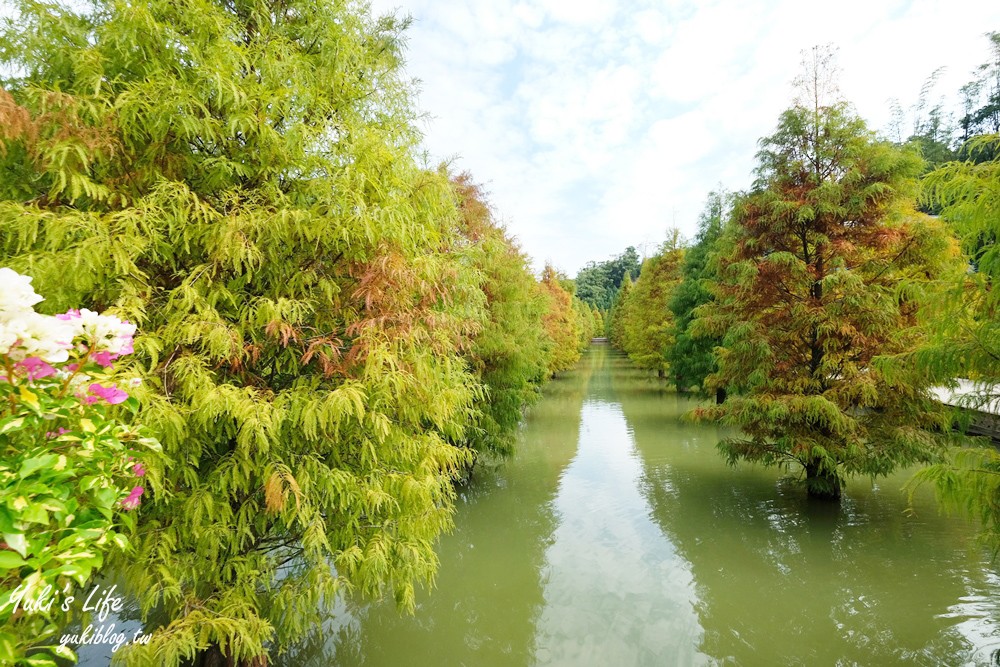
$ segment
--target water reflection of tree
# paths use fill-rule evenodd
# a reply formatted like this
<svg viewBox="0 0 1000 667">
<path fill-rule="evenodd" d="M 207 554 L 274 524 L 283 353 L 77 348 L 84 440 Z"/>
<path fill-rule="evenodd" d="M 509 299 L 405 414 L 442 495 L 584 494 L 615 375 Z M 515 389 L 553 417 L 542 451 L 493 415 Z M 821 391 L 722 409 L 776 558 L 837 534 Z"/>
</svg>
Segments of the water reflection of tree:
<svg viewBox="0 0 1000 667">
<path fill-rule="evenodd" d="M 293 648 L 274 664 L 299 667 L 338 665 L 524 665 L 533 664 L 535 624 L 543 602 L 541 579 L 545 550 L 557 520 L 551 506 L 562 473 L 577 450 L 581 407 L 593 369 L 600 365 L 603 347 L 588 353 L 576 368 L 547 384 L 542 400 L 530 410 L 521 434 L 517 457 L 503 464 L 477 466 L 472 482 L 461 490 L 453 532 L 442 539 L 438 549 L 440 567 L 435 589 L 420 593 L 415 615 L 401 616 L 389 600 L 376 603 L 340 601 L 335 619 L 310 641 Z"/>
<path fill-rule="evenodd" d="M 705 633 L 700 649 L 720 663 L 747 665 L 813 664 L 985 664 L 991 650 L 1000 645 L 997 604 L 1000 588 L 984 567 L 981 555 L 969 546 L 970 528 L 957 520 L 939 516 L 929 502 L 919 502 L 917 517 L 905 515 L 905 500 L 897 490 L 907 478 L 904 474 L 882 482 L 874 493 L 866 482 L 852 483 L 842 507 L 810 503 L 800 487 L 764 470 L 727 468 L 715 450 L 718 434 L 711 428 L 682 421 L 681 415 L 694 405 L 686 399 L 664 392 L 631 370 L 614 373 L 609 387 L 620 403 L 634 438 L 643 472 L 639 485 L 651 508 L 651 516 L 690 564 L 696 584 L 698 613 Z"/>
</svg>

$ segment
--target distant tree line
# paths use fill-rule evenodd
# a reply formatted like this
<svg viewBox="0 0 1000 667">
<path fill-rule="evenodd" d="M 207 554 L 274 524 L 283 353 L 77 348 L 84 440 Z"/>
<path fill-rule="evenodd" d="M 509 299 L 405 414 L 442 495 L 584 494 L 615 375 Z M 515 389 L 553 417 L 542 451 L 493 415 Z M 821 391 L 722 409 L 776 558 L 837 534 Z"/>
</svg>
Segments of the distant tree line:
<svg viewBox="0 0 1000 667">
<path fill-rule="evenodd" d="M 917 143 L 926 162 L 925 170 L 929 171 L 944 163 L 957 160 L 979 163 L 995 158 L 994 147 L 968 143 L 975 138 L 1000 133 L 1000 32 L 990 32 L 986 34 L 989 45 L 989 59 L 974 70 L 972 78 L 958 92 L 958 105 L 954 104 L 955 96 L 936 92 L 942 68 L 932 73 L 924 83 L 915 102 L 905 111 L 897 100 L 892 103 L 892 122 L 889 131 L 891 139 L 898 143 Z M 923 206 L 936 205 L 933 201 L 920 201 Z"/>
<path fill-rule="evenodd" d="M 635 247 L 629 246 L 623 253 L 611 259 L 600 262 L 590 262 L 579 271 L 575 279 L 577 295 L 582 301 L 602 312 L 608 312 L 612 307 L 617 293 L 623 283 L 627 280 L 633 281 L 637 279 L 641 270 L 640 259 Z"/>
</svg>

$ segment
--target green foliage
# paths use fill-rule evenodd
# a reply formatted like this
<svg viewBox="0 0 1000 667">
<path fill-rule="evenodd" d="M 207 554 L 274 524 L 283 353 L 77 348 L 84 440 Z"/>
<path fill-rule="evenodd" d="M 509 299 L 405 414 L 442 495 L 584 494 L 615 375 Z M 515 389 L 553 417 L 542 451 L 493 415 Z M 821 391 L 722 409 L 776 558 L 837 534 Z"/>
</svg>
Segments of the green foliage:
<svg viewBox="0 0 1000 667">
<path fill-rule="evenodd" d="M 601 311 L 594 307 L 592 307 L 592 318 L 594 323 L 593 330 L 594 336 L 599 336 L 603 337 L 605 334 L 605 328 L 604 317 Z"/>
<path fill-rule="evenodd" d="M 61 363 L 48 364 L 0 340 L 0 568 L 0 661 L 7 664 L 56 667 L 56 659 L 77 660 L 71 648 L 51 642 L 80 606 L 69 604 L 91 582 L 112 550 L 126 551 L 135 526 L 132 514 L 145 488 L 138 486 L 140 476 L 159 490 L 162 462 L 157 455 L 160 446 L 139 425 L 126 426 L 110 405 L 85 396 L 89 389 L 122 379 L 94 361 L 98 348 L 94 340 L 78 337 Z M 122 393 L 113 400 L 134 412 L 137 403 Z M 12 322 L 0 306 L 0 338 Z"/>
<path fill-rule="evenodd" d="M 927 204 L 941 208 L 943 218 L 957 231 L 971 257 L 974 268 L 954 281 L 949 293 L 926 302 L 928 316 L 934 325 L 931 337 L 914 356 L 914 363 L 934 382 L 946 384 L 959 377 L 975 380 L 975 393 L 967 399 L 971 410 L 995 405 L 1000 378 L 1000 298 L 996 287 L 1000 274 L 1000 253 L 996 241 L 1000 236 L 1000 134 L 975 138 L 967 145 L 971 155 L 969 161 L 948 163 L 928 175 L 924 182 L 923 196 Z M 954 461 L 934 467 L 921 475 L 920 479 L 932 482 L 941 498 L 951 507 L 961 509 L 983 521 L 984 538 L 995 549 L 1000 548 L 1000 516 L 997 512 L 997 458 L 989 452 L 976 450 L 957 454 Z M 980 160 L 979 152 L 994 155 L 992 159 Z"/>
<path fill-rule="evenodd" d="M 466 354 L 484 389 L 488 400 L 478 403 L 476 416 L 466 435 L 469 444 L 479 452 L 505 456 L 513 453 L 514 434 L 526 407 L 539 396 L 538 387 L 546 378 L 552 352 L 551 343 L 541 322 L 547 305 L 530 270 L 528 259 L 494 221 L 484 194 L 465 173 L 451 180 L 457 196 L 464 242 L 472 244 L 469 253 L 473 260 L 473 266 L 482 276 L 482 287 L 486 297 L 486 313 L 472 345 Z"/>
<path fill-rule="evenodd" d="M 626 276 L 613 301 L 606 324 L 609 341 L 613 346 L 620 350 L 624 349 L 625 332 L 624 325 L 629 318 L 628 311 L 630 307 L 630 296 L 633 289 L 633 283 L 630 277 Z"/>
<path fill-rule="evenodd" d="M 921 341 L 922 332 L 917 319 L 917 297 L 938 279 L 961 269 L 956 247 L 940 223 L 914 212 L 909 204 L 923 163 L 916 154 L 875 139 L 844 102 L 807 107 L 796 105 L 783 113 L 775 134 L 761 141 L 759 177 L 754 190 L 736 206 L 734 248 L 721 260 L 714 302 L 699 308 L 700 328 L 724 339 L 718 354 L 719 369 L 706 382 L 738 393 L 722 405 L 697 411 L 698 416 L 740 428 L 746 436 L 719 443 L 728 459 L 803 467 L 810 495 L 838 499 L 846 475 L 885 475 L 898 466 L 930 461 L 941 451 L 950 422 L 928 393 L 928 383 L 917 374 L 885 371 L 879 359 L 912 351 Z"/>
<path fill-rule="evenodd" d="M 436 568 L 434 540 L 451 523 L 454 476 L 471 455 L 461 444 L 484 391 L 463 354 L 488 308 L 474 254 L 459 238 L 453 190 L 446 177 L 416 167 L 409 88 L 400 75 L 401 21 L 371 18 L 363 4 L 293 0 L 283 3 L 152 0 L 136 4 L 99 2 L 87 10 L 22 2 L 18 22 L 0 35 L 5 71 L 15 71 L 2 102 L 0 253 L 15 268 L 29 267 L 56 307 L 81 303 L 96 309 L 109 305 L 142 327 L 130 371 L 145 376 L 138 414 L 160 438 L 170 461 L 161 492 L 145 510 L 135 543 L 136 555 L 121 566 L 147 612 L 155 607 L 167 620 L 147 645 L 124 648 L 127 663 L 174 665 L 206 653 L 245 666 L 319 628 L 321 608 L 342 591 L 374 596 L 390 590 L 402 608 L 413 608 L 416 582 L 430 580 Z"/>
<path fill-rule="evenodd" d="M 674 381 L 679 391 L 685 391 L 693 387 L 701 388 L 707 376 L 716 370 L 713 349 L 721 343 L 721 338 L 696 335 L 691 326 L 696 308 L 711 301 L 713 296 L 705 284 L 716 277 L 716 267 L 710 256 L 715 252 L 732 204 L 732 197 L 724 192 L 711 192 L 699 221 L 699 230 L 694 244 L 685 254 L 681 272 L 683 278 L 672 294 L 669 304 L 674 320 L 675 342 L 667 351 L 667 360 L 670 365 Z"/>
<path fill-rule="evenodd" d="M 639 255 L 634 247 L 630 246 L 621 254 L 612 259 L 598 263 L 590 262 L 579 271 L 575 280 L 576 288 L 576 296 L 588 304 L 604 311 L 609 310 L 619 289 L 627 276 L 633 281 L 639 276 L 640 270 Z"/>
<path fill-rule="evenodd" d="M 997 362 L 1000 357 L 1000 320 L 996 315 L 1000 300 L 994 285 L 1000 277 L 1000 249 L 996 242 L 1000 235 L 1000 152 L 994 159 L 982 162 L 974 160 L 948 163 L 928 175 L 924 182 L 923 198 L 931 205 L 940 207 L 944 218 L 953 226 L 970 256 L 975 270 L 956 281 L 953 294 L 937 303 L 931 303 L 939 328 L 925 361 L 932 362 L 938 376 L 946 376 L 950 379 L 958 376 L 991 381 L 997 377 Z M 1000 151 L 1000 139 L 1000 135 L 989 135 L 970 141 L 970 151 Z"/>
<path fill-rule="evenodd" d="M 948 462 L 928 466 L 917 473 L 909 486 L 911 494 L 919 484 L 928 483 L 934 488 L 939 501 L 945 509 L 977 520 L 984 529 L 981 534 L 984 544 L 991 549 L 995 558 L 1000 552 L 1000 452 L 988 443 L 981 447 L 969 447 L 954 451 Z"/>
<path fill-rule="evenodd" d="M 685 252 L 679 244 L 679 235 L 675 232 L 672 239 L 664 244 L 659 253 L 644 261 L 640 276 L 631 290 L 624 307 L 619 313 L 622 320 L 622 348 L 638 367 L 656 371 L 660 377 L 665 377 L 670 367 L 667 356 L 675 341 L 674 316 L 668 306 L 681 280 L 680 270 Z"/>
<path fill-rule="evenodd" d="M 583 309 L 574 306 L 574 297 L 563 286 L 563 280 L 553 267 L 546 265 L 539 286 L 540 293 L 544 296 L 547 304 L 546 312 L 543 318 L 543 325 L 552 345 L 552 353 L 549 363 L 548 371 L 551 375 L 572 368 L 580 358 L 582 353 L 581 342 L 586 334 L 584 324 L 580 320 L 580 313 Z"/>
<path fill-rule="evenodd" d="M 56 665 L 46 654 L 63 658 L 73 657 L 68 648 L 40 647 L 36 645 L 51 640 L 70 619 L 70 614 L 62 609 L 63 593 L 78 594 L 92 579 L 112 549 L 128 549 L 132 517 L 120 513 L 120 504 L 136 481 L 127 458 L 138 436 L 97 406 L 84 410 L 77 397 L 63 393 L 63 383 L 38 381 L 19 385 L 0 381 L 0 400 L 6 408 L 0 412 L 0 528 L 4 542 L 0 557 L 0 655 L 13 656 L 15 664 Z M 54 597 L 56 604 L 40 609 L 25 608 L 33 601 L 46 602 Z M 50 428 L 66 430 L 58 436 Z"/>
<path fill-rule="evenodd" d="M 590 306 L 574 296 L 572 303 L 575 318 L 579 327 L 577 347 L 581 353 L 589 347 L 596 330 L 596 325 L 593 312 Z"/>
</svg>

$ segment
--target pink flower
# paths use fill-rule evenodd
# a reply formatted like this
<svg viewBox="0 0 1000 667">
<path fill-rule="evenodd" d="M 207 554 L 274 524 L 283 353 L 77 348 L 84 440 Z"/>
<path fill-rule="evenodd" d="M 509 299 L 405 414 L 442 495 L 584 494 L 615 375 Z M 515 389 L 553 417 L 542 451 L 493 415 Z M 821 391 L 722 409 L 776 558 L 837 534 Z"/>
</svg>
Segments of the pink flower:
<svg viewBox="0 0 1000 667">
<path fill-rule="evenodd" d="M 129 335 L 124 335 L 119 337 L 120 342 L 119 353 L 121 355 L 126 355 L 134 353 L 133 341 L 133 337 Z"/>
<path fill-rule="evenodd" d="M 122 507 L 127 510 L 131 510 L 137 508 L 140 503 L 140 498 L 144 492 L 144 488 L 140 486 L 137 486 L 132 489 L 130 493 L 121 503 Z"/>
<path fill-rule="evenodd" d="M 138 462 L 133 465 L 132 471 L 135 476 L 140 477 L 145 476 L 146 472 L 145 468 L 141 462 Z"/>
<path fill-rule="evenodd" d="M 122 403 L 128 398 L 128 394 L 113 384 L 109 387 L 105 387 L 97 383 L 92 383 L 88 388 L 88 394 L 83 399 L 84 403 L 91 404 L 96 403 L 98 400 L 103 399 L 112 405 Z"/>
<path fill-rule="evenodd" d="M 59 314 L 55 315 L 56 318 L 61 320 L 68 321 L 75 319 L 79 319 L 81 316 L 81 311 L 78 309 L 71 309 L 64 314 Z"/>
<path fill-rule="evenodd" d="M 95 362 L 105 368 L 110 368 L 114 360 L 118 358 L 119 354 L 115 354 L 105 351 L 101 351 L 93 354 L 91 357 Z"/>
<path fill-rule="evenodd" d="M 47 432 L 46 437 L 50 439 L 55 438 L 69 432 L 69 430 L 65 428 L 60 427 L 56 432 Z"/>
<path fill-rule="evenodd" d="M 16 363 L 17 367 L 25 369 L 30 380 L 34 380 L 39 379 L 53 375 L 56 371 L 53 367 L 38 357 L 28 357 Z"/>
</svg>

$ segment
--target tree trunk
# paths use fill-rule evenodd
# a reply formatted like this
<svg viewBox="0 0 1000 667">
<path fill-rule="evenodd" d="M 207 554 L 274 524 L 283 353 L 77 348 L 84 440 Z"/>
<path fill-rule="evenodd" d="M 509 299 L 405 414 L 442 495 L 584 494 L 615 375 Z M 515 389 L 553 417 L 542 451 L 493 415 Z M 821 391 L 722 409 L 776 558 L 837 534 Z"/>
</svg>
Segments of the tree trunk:
<svg viewBox="0 0 1000 667">
<path fill-rule="evenodd" d="M 805 465 L 807 494 L 811 498 L 827 501 L 839 502 L 841 498 L 842 482 L 838 476 L 820 468 L 819 462 L 810 462 Z"/>
</svg>

